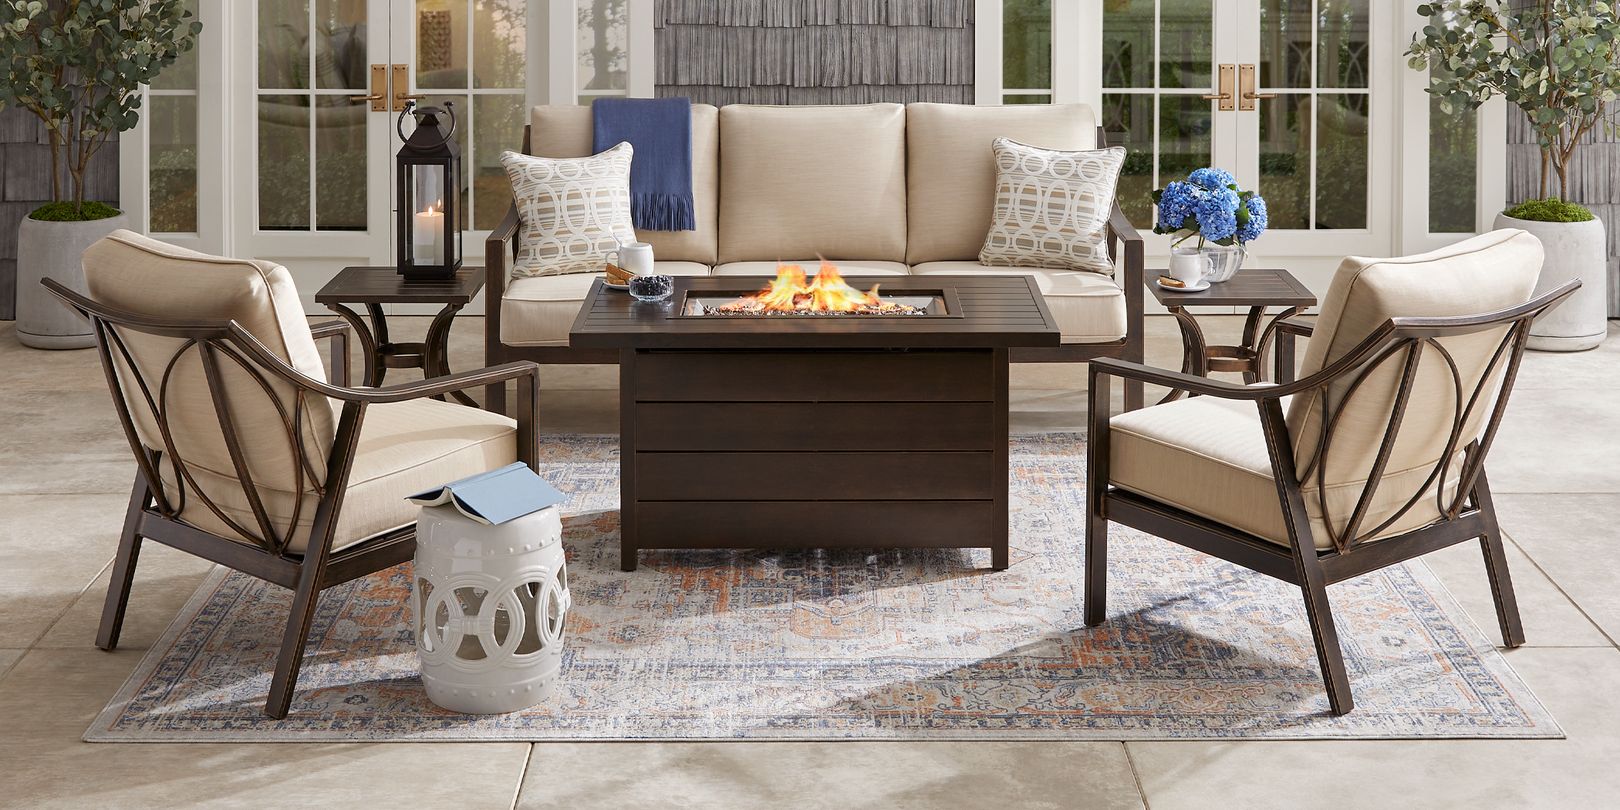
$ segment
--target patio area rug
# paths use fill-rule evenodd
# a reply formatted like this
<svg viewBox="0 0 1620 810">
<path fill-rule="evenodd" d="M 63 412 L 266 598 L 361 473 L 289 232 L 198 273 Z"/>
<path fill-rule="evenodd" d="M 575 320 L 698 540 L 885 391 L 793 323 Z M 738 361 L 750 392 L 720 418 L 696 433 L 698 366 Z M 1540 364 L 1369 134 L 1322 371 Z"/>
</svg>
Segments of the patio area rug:
<svg viewBox="0 0 1620 810">
<path fill-rule="evenodd" d="M 321 600 L 291 716 L 278 722 L 261 714 L 290 598 L 287 590 L 217 568 L 89 729 L 84 739 L 96 742 L 853 739 L 1539 738 L 1563 735 L 1556 722 L 1424 565 L 1408 564 L 1330 587 L 1357 705 L 1348 717 L 1330 716 L 1297 589 L 1146 535 L 1114 527 L 1108 623 L 1088 630 L 1081 621 L 1084 443 L 1075 434 L 1016 437 L 1012 445 L 1012 567 L 989 572 L 988 551 L 791 551 L 643 552 L 640 571 L 620 572 L 617 551 L 617 449 L 611 437 L 548 437 L 543 475 L 570 496 L 564 528 L 573 596 L 561 682 L 552 702 L 502 716 L 467 716 L 440 710 L 426 699 L 418 677 L 408 610 L 409 564 L 328 591 Z M 838 516 L 828 515 L 827 532 L 838 532 Z"/>
</svg>

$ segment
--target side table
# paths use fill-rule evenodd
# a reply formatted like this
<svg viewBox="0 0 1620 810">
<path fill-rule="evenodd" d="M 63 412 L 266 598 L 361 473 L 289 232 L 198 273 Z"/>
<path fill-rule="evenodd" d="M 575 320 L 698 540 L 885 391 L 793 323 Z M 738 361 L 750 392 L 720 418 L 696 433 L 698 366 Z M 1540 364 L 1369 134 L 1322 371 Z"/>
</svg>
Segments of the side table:
<svg viewBox="0 0 1620 810">
<path fill-rule="evenodd" d="M 1314 294 L 1285 269 L 1245 268 L 1224 283 L 1211 284 L 1207 290 L 1186 293 L 1167 290 L 1158 285 L 1156 276 L 1149 274 L 1146 284 L 1156 299 L 1177 318 L 1183 341 L 1183 372 L 1203 376 L 1215 371 L 1241 372 L 1247 384 L 1265 379 L 1265 356 L 1272 340 L 1276 338 L 1275 381 L 1282 382 L 1292 381 L 1294 366 L 1294 336 L 1290 333 L 1279 333 L 1279 324 L 1317 302 Z M 1240 343 L 1234 346 L 1209 344 L 1189 307 L 1216 307 L 1249 306 Z M 1173 389 L 1161 402 L 1172 401 L 1186 392 Z M 1266 320 L 1266 311 L 1272 307 L 1283 307 L 1281 311 Z"/>
<path fill-rule="evenodd" d="M 484 279 L 483 267 L 463 266 L 452 278 L 440 280 L 407 280 L 391 266 L 352 266 L 345 268 L 316 293 L 315 301 L 331 310 L 352 326 L 360 343 L 364 364 L 364 385 L 381 386 L 388 368 L 421 368 L 429 378 L 448 374 L 447 347 L 453 317 L 482 290 Z M 423 342 L 391 342 L 382 305 L 394 303 L 417 304 L 442 304 L 442 309 L 433 319 Z M 459 390 L 450 395 L 463 404 L 476 407 L 476 402 Z M 371 322 L 369 326 L 348 304 L 364 305 Z"/>
</svg>

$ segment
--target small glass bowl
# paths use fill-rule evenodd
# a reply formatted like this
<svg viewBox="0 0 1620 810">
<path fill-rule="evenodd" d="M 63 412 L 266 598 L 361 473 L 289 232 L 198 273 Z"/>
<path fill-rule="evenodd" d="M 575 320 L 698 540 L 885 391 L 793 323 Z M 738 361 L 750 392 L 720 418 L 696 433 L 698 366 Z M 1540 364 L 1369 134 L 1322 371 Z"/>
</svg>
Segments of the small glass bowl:
<svg viewBox="0 0 1620 810">
<path fill-rule="evenodd" d="M 639 301 L 646 302 L 655 302 L 662 301 L 670 297 L 673 291 L 673 280 L 671 276 L 659 274 L 651 274 L 632 277 L 629 281 L 628 286 L 630 295 Z"/>
</svg>

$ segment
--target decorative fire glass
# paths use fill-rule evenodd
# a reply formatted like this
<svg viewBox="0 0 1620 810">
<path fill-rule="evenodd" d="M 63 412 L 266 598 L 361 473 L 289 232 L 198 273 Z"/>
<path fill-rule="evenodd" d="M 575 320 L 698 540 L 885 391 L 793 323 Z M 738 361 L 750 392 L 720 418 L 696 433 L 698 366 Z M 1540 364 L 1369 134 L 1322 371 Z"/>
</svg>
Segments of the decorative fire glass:
<svg viewBox="0 0 1620 810">
<path fill-rule="evenodd" d="M 453 276 L 462 264 L 462 217 L 459 204 L 462 171 L 460 148 L 454 139 L 457 123 L 452 101 L 442 107 L 416 107 L 414 102 L 408 102 L 395 127 L 404 144 L 397 155 L 397 267 L 399 273 L 409 279 L 441 279 Z M 408 115 L 416 120 L 415 130 L 407 137 L 403 126 Z M 440 123 L 441 115 L 449 118 L 447 131 Z"/>
</svg>

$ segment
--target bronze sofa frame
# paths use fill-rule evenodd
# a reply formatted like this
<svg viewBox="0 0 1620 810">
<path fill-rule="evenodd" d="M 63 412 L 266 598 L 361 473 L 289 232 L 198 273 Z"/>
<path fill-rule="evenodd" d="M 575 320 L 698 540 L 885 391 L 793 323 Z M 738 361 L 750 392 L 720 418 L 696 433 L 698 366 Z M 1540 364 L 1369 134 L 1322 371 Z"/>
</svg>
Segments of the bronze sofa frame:
<svg viewBox="0 0 1620 810">
<path fill-rule="evenodd" d="M 332 384 L 309 378 L 282 360 L 234 321 L 197 321 L 151 317 L 106 306 L 48 279 L 42 282 L 57 296 L 92 322 L 102 365 L 123 430 L 139 466 L 117 550 L 96 643 L 103 651 L 116 648 L 143 539 L 150 539 L 295 591 L 264 712 L 272 718 L 284 718 L 288 713 L 320 591 L 410 560 L 415 551 L 415 528 L 412 524 L 335 551 L 332 545 L 367 406 L 447 394 L 517 380 L 518 457 L 533 468 L 540 457 L 537 432 L 538 366 L 523 361 L 382 388 L 349 388 L 348 325 L 336 321 L 311 328 L 316 339 L 333 339 Z M 183 487 L 175 503 L 164 493 L 158 468 L 167 462 L 177 478 L 192 479 L 185 460 L 176 454 L 170 424 L 162 396 L 165 383 L 183 355 L 194 348 L 199 355 L 225 443 L 256 525 L 248 527 L 228 517 L 196 487 L 189 494 L 254 544 L 203 531 L 177 519 L 188 495 Z M 273 381 L 294 386 L 294 412 L 281 408 L 283 427 L 300 479 L 319 495 L 305 553 L 288 551 L 302 499 L 285 536 L 278 534 L 253 485 L 221 373 L 227 363 L 244 372 L 269 395 Z M 343 403 L 323 482 L 317 483 L 304 441 L 303 402 L 316 395 Z M 116 369 L 115 352 L 131 370 L 136 368 L 120 329 L 183 340 L 158 381 L 136 372 L 124 381 Z M 124 394 L 140 396 L 154 416 L 165 445 L 161 450 L 147 448 L 138 435 Z"/>
<path fill-rule="evenodd" d="M 1141 363 L 1144 358 L 1144 240 L 1115 201 L 1109 216 L 1107 241 L 1110 258 L 1119 262 L 1123 251 L 1121 282 L 1126 302 L 1126 336 L 1120 340 L 1049 347 L 1028 347 L 1011 349 L 1012 363 L 1078 362 L 1106 357 Z M 509 278 L 509 266 L 515 255 L 519 219 L 515 203 L 485 241 L 485 361 L 488 366 L 520 359 L 549 364 L 617 364 L 620 355 L 616 350 L 578 349 L 570 346 L 516 347 L 500 342 L 501 305 Z M 1133 411 L 1143 405 L 1143 384 L 1131 378 L 1124 383 L 1124 409 Z M 485 407 L 496 412 L 504 412 L 506 397 L 505 385 L 493 385 L 486 389 Z M 521 152 L 531 154 L 530 126 L 525 126 Z M 1106 134 L 1100 126 L 1097 135 L 1098 146 L 1107 145 Z"/>
<path fill-rule="evenodd" d="M 1085 545 L 1084 622 L 1095 627 L 1106 619 L 1107 531 L 1111 520 L 1300 586 L 1332 712 L 1341 716 L 1354 708 L 1350 685 L 1327 596 L 1326 586 L 1475 538 L 1480 540 L 1505 646 L 1518 647 L 1525 640 L 1483 463 L 1505 410 L 1533 320 L 1581 286 L 1573 280 L 1522 305 L 1495 312 L 1463 317 L 1392 318 L 1341 358 L 1302 380 L 1273 386 L 1245 386 L 1109 359 L 1092 362 L 1089 375 L 1090 430 L 1087 451 L 1087 533 Z M 1256 403 L 1290 542 L 1286 547 L 1142 495 L 1109 486 L 1109 385 L 1114 376 L 1225 399 Z M 1331 448 L 1336 420 L 1324 400 L 1323 429 L 1310 464 L 1299 470 L 1282 403 L 1284 397 L 1320 389 L 1337 381 L 1349 381 L 1342 403 L 1387 360 L 1402 363 L 1402 374 L 1368 482 L 1342 529 L 1327 520 L 1334 548 L 1318 551 L 1307 514 L 1303 488 Z M 1448 365 L 1457 395 L 1446 448 L 1422 487 L 1389 518 L 1370 528 L 1362 523 L 1400 430 L 1423 352 L 1435 351 Z M 1446 504 L 1443 487 L 1435 490 L 1440 520 L 1403 534 L 1371 540 L 1419 503 L 1424 491 L 1444 475 L 1463 441 L 1463 428 L 1477 407 L 1492 407 L 1480 437 L 1466 444 L 1455 496 Z M 1467 393 L 1454 361 L 1437 339 L 1486 331 L 1508 327 L 1479 383 Z M 1505 363 L 1501 385 L 1493 405 L 1489 384 L 1499 363 Z M 1294 326 L 1293 332 L 1309 334 L 1308 327 Z"/>
</svg>

